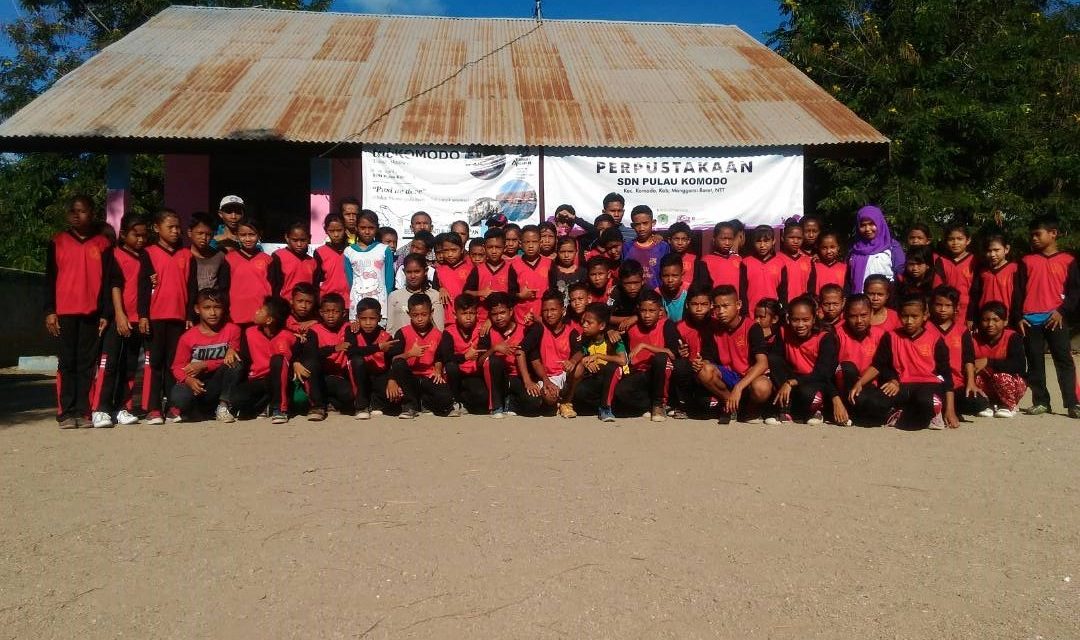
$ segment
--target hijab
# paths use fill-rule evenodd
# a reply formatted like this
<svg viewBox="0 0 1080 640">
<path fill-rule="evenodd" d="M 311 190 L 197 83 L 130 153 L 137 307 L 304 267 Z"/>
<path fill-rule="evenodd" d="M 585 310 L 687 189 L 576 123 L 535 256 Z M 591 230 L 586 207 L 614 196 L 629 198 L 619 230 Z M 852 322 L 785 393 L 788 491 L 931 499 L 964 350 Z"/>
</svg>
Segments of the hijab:
<svg viewBox="0 0 1080 640">
<path fill-rule="evenodd" d="M 890 250 L 892 254 L 892 261 L 895 273 L 897 263 L 903 266 L 904 260 L 902 250 L 899 245 L 892 237 L 883 213 L 879 207 L 872 205 L 867 205 L 858 210 L 855 226 L 855 241 L 850 250 L 851 280 L 857 291 L 861 291 L 861 284 L 866 278 L 865 272 L 869 257 Z M 869 220 L 876 224 L 877 232 L 873 240 L 868 240 L 859 233 L 859 225 L 864 220 Z"/>
</svg>

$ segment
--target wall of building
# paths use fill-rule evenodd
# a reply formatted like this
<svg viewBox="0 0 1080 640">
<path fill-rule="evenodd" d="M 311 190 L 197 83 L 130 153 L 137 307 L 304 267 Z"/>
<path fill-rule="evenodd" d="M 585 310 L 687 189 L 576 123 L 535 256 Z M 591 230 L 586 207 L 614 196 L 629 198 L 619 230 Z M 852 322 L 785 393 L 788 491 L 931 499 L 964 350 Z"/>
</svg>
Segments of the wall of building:
<svg viewBox="0 0 1080 640">
<path fill-rule="evenodd" d="M 0 299 L 18 302 L 6 306 L 0 332 L 0 368 L 16 365 L 20 356 L 51 355 L 55 353 L 56 347 L 55 341 L 45 332 L 43 311 L 44 305 L 45 281 L 44 274 L 0 268 Z"/>
</svg>

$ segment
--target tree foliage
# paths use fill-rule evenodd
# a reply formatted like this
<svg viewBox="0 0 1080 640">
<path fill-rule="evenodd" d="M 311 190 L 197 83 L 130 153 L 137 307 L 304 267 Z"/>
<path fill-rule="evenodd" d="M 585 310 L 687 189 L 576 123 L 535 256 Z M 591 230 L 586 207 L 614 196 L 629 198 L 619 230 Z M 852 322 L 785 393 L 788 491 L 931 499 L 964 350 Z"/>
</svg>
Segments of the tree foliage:
<svg viewBox="0 0 1080 640">
<path fill-rule="evenodd" d="M 1080 11 L 1075 3 L 1033 0 L 782 0 L 783 25 L 771 35 L 771 44 L 792 63 L 892 140 L 889 157 L 868 165 L 865 161 L 816 160 L 809 170 L 808 194 L 819 213 L 850 218 L 854 209 L 867 202 L 878 202 L 900 226 L 916 221 L 940 224 L 956 221 L 983 227 L 995 225 L 1018 230 L 1033 216 L 1049 212 L 1080 228 L 1077 180 L 1080 175 L 1080 106 L 1076 92 L 1080 74 L 1076 29 Z"/>
<path fill-rule="evenodd" d="M 21 17 L 1 26 L 15 53 L 0 60 L 0 119 L 6 119 L 96 52 L 118 40 L 171 4 L 234 7 L 259 6 L 270 8 L 320 11 L 328 9 L 332 0 L 235 0 L 170 2 L 166 0 L 21 0 Z M 45 242 L 61 225 L 68 198 L 78 193 L 87 193 L 103 206 L 105 198 L 105 157 L 100 154 L 70 153 L 41 153 L 0 157 L 0 225 L 20 232 L 0 235 L 0 265 L 37 271 L 43 267 Z M 151 212 L 162 205 L 163 173 L 161 156 L 134 156 L 132 164 L 132 211 Z"/>
</svg>

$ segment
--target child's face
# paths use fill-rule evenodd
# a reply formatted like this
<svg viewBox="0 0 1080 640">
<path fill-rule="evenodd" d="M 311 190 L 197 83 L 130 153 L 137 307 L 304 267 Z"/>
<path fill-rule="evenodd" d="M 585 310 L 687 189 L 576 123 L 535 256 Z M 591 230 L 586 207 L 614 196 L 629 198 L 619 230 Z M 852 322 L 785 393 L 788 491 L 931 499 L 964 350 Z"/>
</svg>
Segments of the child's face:
<svg viewBox="0 0 1080 640">
<path fill-rule="evenodd" d="M 606 288 L 610 277 L 610 271 L 603 265 L 595 265 L 589 269 L 588 274 L 589 283 L 594 290 L 600 291 Z"/>
<path fill-rule="evenodd" d="M 374 241 L 375 234 L 377 227 L 372 221 L 361 218 L 357 222 L 357 229 L 356 233 L 359 241 L 366 246 L 370 244 Z"/>
<path fill-rule="evenodd" d="M 539 243 L 539 250 L 542 255 L 550 255 L 555 250 L 557 239 L 556 233 L 550 229 L 545 228 L 540 230 Z"/>
<path fill-rule="evenodd" d="M 579 289 L 570 292 L 568 299 L 569 306 L 579 318 L 584 311 L 589 302 L 589 297 L 586 291 Z"/>
<path fill-rule="evenodd" d="M 839 259 L 839 244 L 834 236 L 828 235 L 820 240 L 818 247 L 818 253 L 820 258 L 827 263 L 832 263 Z"/>
<path fill-rule="evenodd" d="M 715 319 L 723 325 L 732 326 L 737 323 L 741 309 L 741 303 L 737 295 L 721 295 L 714 298 L 712 310 Z"/>
<path fill-rule="evenodd" d="M 681 288 L 683 276 L 683 270 L 681 265 L 669 265 L 662 268 L 660 275 L 661 285 L 665 292 L 669 293 L 675 293 Z"/>
<path fill-rule="evenodd" d="M 541 318 L 545 325 L 549 327 L 556 327 L 562 319 L 564 314 L 564 307 L 558 300 L 549 299 L 542 302 L 541 309 Z"/>
<path fill-rule="evenodd" d="M 691 238 L 689 234 L 680 231 L 672 234 L 669 238 L 668 241 L 673 253 L 682 254 L 686 253 L 689 249 L 691 242 Z"/>
<path fill-rule="evenodd" d="M 685 306 L 685 313 L 696 321 L 700 321 L 706 318 L 711 309 L 711 304 L 708 295 L 700 294 L 687 300 Z"/>
<path fill-rule="evenodd" d="M 912 229 L 907 236 L 907 243 L 909 247 L 926 246 L 930 245 L 930 238 L 926 233 L 918 229 Z"/>
<path fill-rule="evenodd" d="M 801 228 L 797 227 L 791 227 L 784 235 L 784 251 L 788 254 L 793 256 L 798 254 L 801 250 L 803 242 L 803 232 Z"/>
<path fill-rule="evenodd" d="M 622 243 L 617 241 L 613 241 L 604 246 L 604 253 L 607 258 L 612 261 L 615 262 L 621 261 L 621 255 L 623 247 Z"/>
<path fill-rule="evenodd" d="M 761 237 L 754 241 L 754 246 L 755 254 L 760 258 L 768 257 L 772 253 L 775 239 L 771 234 L 767 236 Z"/>
<path fill-rule="evenodd" d="M 573 266 L 576 255 L 576 248 L 574 244 L 570 243 L 564 243 L 559 246 L 556 255 L 560 266 L 567 267 Z"/>
<path fill-rule="evenodd" d="M 993 241 L 988 244 L 985 255 L 988 263 L 993 267 L 999 267 L 1005 263 L 1010 248 L 998 241 Z"/>
<path fill-rule="evenodd" d="M 340 221 L 334 220 L 325 226 L 325 232 L 331 244 L 339 245 L 345 241 L 346 237 L 346 226 Z"/>
<path fill-rule="evenodd" d="M 878 231 L 876 223 L 873 220 L 865 218 L 861 220 L 860 219 L 858 227 L 860 236 L 868 241 L 872 241 L 877 235 Z"/>
<path fill-rule="evenodd" d="M 505 232 L 505 239 L 503 251 L 504 255 L 511 257 L 516 256 L 521 244 L 521 235 L 516 229 L 510 229 Z"/>
<path fill-rule="evenodd" d="M 452 227 L 451 231 L 461 237 L 463 245 L 468 243 L 469 239 L 469 228 L 467 224 L 461 223 L 455 223 Z"/>
<path fill-rule="evenodd" d="M 845 313 L 845 320 L 849 329 L 857 334 L 863 334 L 868 331 L 871 325 L 871 308 L 867 305 L 863 303 L 857 303 L 850 306 Z"/>
<path fill-rule="evenodd" d="M 216 328 L 222 324 L 224 320 L 224 308 L 222 304 L 215 300 L 205 299 L 197 303 L 195 310 L 197 315 L 203 323 L 212 328 Z"/>
<path fill-rule="evenodd" d="M 625 211 L 625 203 L 615 201 L 611 202 L 604 206 L 603 212 L 611 215 L 614 220 L 616 225 L 620 224 L 623 218 Z"/>
<path fill-rule="evenodd" d="M 69 226 L 73 229 L 81 233 L 89 232 L 92 226 L 93 214 L 92 210 L 81 200 L 76 200 L 70 207 L 67 213 L 67 221 Z"/>
<path fill-rule="evenodd" d="M 905 266 L 905 273 L 912 279 L 920 280 L 925 276 L 929 269 L 927 264 L 919 262 L 907 262 Z"/>
<path fill-rule="evenodd" d="M 933 321 L 938 324 L 944 324 L 954 321 L 956 308 L 953 302 L 948 298 L 944 296 L 934 296 L 931 305 L 931 312 Z"/>
<path fill-rule="evenodd" d="M 271 324 L 272 317 L 267 307 L 265 306 L 261 306 L 254 312 L 252 320 L 256 326 L 262 326 Z"/>
<path fill-rule="evenodd" d="M 735 231 L 729 228 L 724 228 L 714 237 L 714 245 L 719 253 L 726 255 L 732 252 L 735 245 Z"/>
<path fill-rule="evenodd" d="M 169 216 L 153 226 L 161 241 L 174 246 L 179 243 L 181 230 L 179 218 L 173 216 Z"/>
<path fill-rule="evenodd" d="M 361 329 L 365 333 L 370 333 L 376 329 L 381 319 L 380 317 L 380 313 L 373 309 L 367 309 L 358 313 L 357 318 L 358 323 Z"/>
<path fill-rule="evenodd" d="M 148 237 L 148 232 L 146 224 L 133 225 L 126 233 L 123 238 L 124 246 L 133 251 L 140 251 L 145 247 Z"/>
<path fill-rule="evenodd" d="M 484 248 L 486 256 L 487 262 L 493 265 L 501 264 L 505 253 L 506 242 L 499 238 L 488 238 L 485 242 Z"/>
<path fill-rule="evenodd" d="M 201 252 L 209 249 L 209 245 L 215 231 L 205 224 L 197 224 L 188 230 L 188 236 L 193 248 L 197 249 Z"/>
<path fill-rule="evenodd" d="M 291 302 L 291 309 L 294 316 L 302 321 L 310 318 L 315 305 L 315 297 L 309 294 L 298 292 L 293 292 Z"/>
<path fill-rule="evenodd" d="M 467 331 L 472 329 L 475 326 L 477 318 L 477 311 L 476 307 L 467 308 L 455 307 L 455 317 L 457 325 L 461 328 Z"/>
<path fill-rule="evenodd" d="M 227 229 L 234 234 L 237 232 L 239 223 L 243 216 L 243 210 L 235 207 L 230 206 L 229 209 L 219 210 L 219 217 Z"/>
<path fill-rule="evenodd" d="M 285 237 L 286 243 L 290 250 L 297 254 L 306 253 L 310 242 L 310 234 L 306 231 L 299 229 L 292 229 Z"/>
<path fill-rule="evenodd" d="M 980 333 L 989 339 L 993 340 L 1001 336 L 1004 330 L 1006 323 L 1005 319 L 992 312 L 984 312 L 980 318 Z"/>
<path fill-rule="evenodd" d="M 631 225 L 636 235 L 638 241 L 643 242 L 649 239 L 653 235 L 654 220 L 652 214 L 643 213 L 639 213 L 632 216 Z"/>
<path fill-rule="evenodd" d="M 411 290 L 419 290 L 426 278 L 426 268 L 417 262 L 412 261 L 405 265 L 403 270 L 405 279 L 406 287 Z"/>
<path fill-rule="evenodd" d="M 335 302 L 321 304 L 319 308 L 319 316 L 324 325 L 331 329 L 336 329 L 341 326 L 344 320 L 344 311 L 343 307 Z"/>
<path fill-rule="evenodd" d="M 1051 247 L 1056 242 L 1058 233 L 1056 230 L 1049 230 L 1040 228 L 1030 231 L 1031 246 L 1036 251 L 1043 251 Z"/>
<path fill-rule="evenodd" d="M 449 265 L 457 265 L 462 259 L 462 248 L 451 242 L 444 242 L 441 247 L 444 262 L 442 263 Z"/>
<path fill-rule="evenodd" d="M 521 247 L 524 257 L 531 260 L 534 259 L 540 255 L 540 235 L 536 232 L 530 230 L 521 234 Z"/>
<path fill-rule="evenodd" d="M 586 313 L 582 316 L 581 323 L 582 335 L 587 338 L 593 339 L 602 334 L 606 329 L 606 324 L 597 316 L 592 313 Z"/>
<path fill-rule="evenodd" d="M 413 218 L 410 223 L 410 228 L 414 234 L 423 231 L 431 232 L 432 226 L 432 222 L 431 217 L 425 214 L 423 215 L 418 215 Z"/>
<path fill-rule="evenodd" d="M 788 312 L 788 323 L 790 328 L 797 337 L 804 338 L 810 336 L 814 321 L 814 316 L 810 307 L 804 304 L 799 304 L 790 308 Z"/>
<path fill-rule="evenodd" d="M 874 282 L 865 287 L 864 292 L 870 301 L 872 311 L 877 312 L 884 308 L 888 298 L 888 291 L 885 285 L 879 282 Z"/>
<path fill-rule="evenodd" d="M 485 245 L 478 244 L 470 247 L 469 250 L 469 258 L 473 263 L 478 265 L 483 263 L 486 258 L 486 252 Z"/>
<path fill-rule="evenodd" d="M 821 304 L 822 316 L 825 321 L 831 323 L 839 317 L 842 311 L 844 302 L 843 295 L 834 291 L 821 296 Z"/>
<path fill-rule="evenodd" d="M 771 330 L 777 321 L 776 316 L 764 307 L 759 307 L 755 309 L 754 318 L 755 322 L 764 329 Z"/>
<path fill-rule="evenodd" d="M 429 306 L 422 304 L 417 304 L 409 308 L 408 314 L 413 328 L 419 331 L 426 331 L 431 325 L 431 318 L 432 310 Z"/>
<path fill-rule="evenodd" d="M 811 220 L 813 219 L 804 221 L 802 227 L 804 244 L 812 246 L 815 244 L 820 235 L 821 229 L 820 225 L 817 220 Z"/>
<path fill-rule="evenodd" d="M 428 252 L 428 247 L 422 240 L 414 239 L 410 242 L 409 249 L 409 253 L 423 256 L 427 256 Z"/>
<path fill-rule="evenodd" d="M 952 256 L 961 256 L 966 252 L 971 240 L 963 231 L 957 230 L 952 230 L 946 237 L 946 246 Z"/>
<path fill-rule="evenodd" d="M 359 205 L 353 204 L 347 204 L 341 207 L 341 214 L 344 221 L 343 228 L 352 231 L 355 233 L 358 227 L 358 221 L 360 209 Z"/>
<path fill-rule="evenodd" d="M 644 283 L 644 278 L 640 275 L 635 274 L 624 277 L 620 281 L 620 285 L 624 292 L 631 298 L 636 298 L 640 293 Z"/>
<path fill-rule="evenodd" d="M 510 308 L 505 305 L 499 304 L 492 307 L 489 312 L 489 318 L 493 327 L 501 331 L 509 327 L 512 319 L 512 314 Z"/>
<path fill-rule="evenodd" d="M 259 242 L 259 234 L 254 228 L 247 226 L 240 226 L 236 233 L 241 248 L 249 253 L 254 251 Z"/>
<path fill-rule="evenodd" d="M 395 231 L 393 234 L 388 232 L 383 234 L 380 240 L 381 243 L 389 247 L 392 251 L 396 252 L 398 243 L 398 237 Z"/>
<path fill-rule="evenodd" d="M 656 325 L 659 319 L 661 312 L 661 306 L 652 300 L 643 302 L 638 305 L 638 315 L 639 321 L 645 328 L 650 328 Z"/>
<path fill-rule="evenodd" d="M 899 315 L 900 316 L 901 330 L 907 335 L 912 336 L 919 332 L 923 327 L 927 319 L 927 312 L 924 306 L 918 302 L 912 304 L 908 304 L 901 308 Z"/>
<path fill-rule="evenodd" d="M 437 245 L 434 251 L 436 264 L 441 265 L 447 264 L 446 259 L 445 252 L 441 245 Z"/>
</svg>

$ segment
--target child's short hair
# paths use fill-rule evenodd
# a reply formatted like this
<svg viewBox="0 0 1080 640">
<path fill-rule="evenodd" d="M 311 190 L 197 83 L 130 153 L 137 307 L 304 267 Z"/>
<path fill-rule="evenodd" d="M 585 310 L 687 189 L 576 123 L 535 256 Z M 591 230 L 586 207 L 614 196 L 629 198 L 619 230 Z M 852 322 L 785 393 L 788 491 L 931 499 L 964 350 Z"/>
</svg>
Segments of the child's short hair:
<svg viewBox="0 0 1080 640">
<path fill-rule="evenodd" d="M 589 259 L 585 264 L 587 272 L 592 270 L 598 267 L 602 267 L 606 270 L 610 270 L 611 266 L 610 262 L 605 256 L 597 255 Z"/>
<path fill-rule="evenodd" d="M 436 237 L 436 245 L 440 245 L 449 243 L 459 248 L 464 248 L 464 242 L 459 234 L 451 232 L 445 232 Z"/>
<path fill-rule="evenodd" d="M 379 226 L 379 221 L 377 213 L 369 209 L 362 209 L 358 215 L 358 220 L 366 220 L 370 222 L 377 227 Z"/>
<path fill-rule="evenodd" d="M 651 289 L 644 289 L 640 294 L 637 301 L 638 306 L 646 302 L 652 302 L 662 306 L 662 301 L 660 295 Z"/>
<path fill-rule="evenodd" d="M 910 294 L 902 297 L 898 306 L 901 309 L 908 306 L 919 306 L 924 313 L 927 309 L 927 303 L 926 298 L 918 294 Z"/>
<path fill-rule="evenodd" d="M 294 230 L 298 230 L 302 232 L 310 238 L 310 223 L 307 221 L 300 221 L 298 220 L 293 222 L 287 227 L 285 235 L 291 234 Z"/>
<path fill-rule="evenodd" d="M 450 228 L 452 231 L 456 227 L 461 226 L 465 227 L 467 233 L 470 228 L 468 222 L 464 220 L 456 220 L 451 223 Z"/>
<path fill-rule="evenodd" d="M 649 219 L 653 219 L 653 212 L 651 208 L 647 205 L 643 204 L 639 204 L 632 208 L 631 213 L 631 221 L 635 215 L 642 214 L 647 214 L 649 217 Z"/>
<path fill-rule="evenodd" d="M 602 231 L 597 241 L 597 246 L 603 248 L 611 244 L 623 244 L 624 242 L 621 232 L 616 227 L 611 227 Z"/>
<path fill-rule="evenodd" d="M 892 283 L 887 276 L 880 274 L 873 274 L 865 278 L 863 287 L 864 291 L 870 285 L 876 283 L 883 284 L 891 294 L 892 288 Z"/>
<path fill-rule="evenodd" d="M 765 309 L 770 314 L 777 318 L 781 317 L 783 310 L 783 308 L 778 299 L 772 298 L 761 298 L 755 306 L 755 309 Z M 816 308 L 815 304 L 811 299 L 811 308 Z"/>
<path fill-rule="evenodd" d="M 562 236 L 558 238 L 556 245 L 556 250 L 566 244 L 573 245 L 574 249 L 577 250 L 577 240 L 572 236 Z"/>
<path fill-rule="evenodd" d="M 556 301 L 563 305 L 564 301 L 564 295 L 556 289 L 546 289 L 541 298 L 541 303 L 549 301 Z"/>
<path fill-rule="evenodd" d="M 350 205 L 354 205 L 360 208 L 360 201 L 355 197 L 351 196 L 347 196 L 342 198 L 338 201 L 337 211 L 336 215 L 340 216 L 345 206 Z M 340 219 L 343 221 L 343 218 Z"/>
<path fill-rule="evenodd" d="M 257 234 L 261 233 L 261 226 L 254 218 L 250 217 L 244 217 L 237 223 L 237 228 L 242 227 L 247 227 L 255 231 Z"/>
<path fill-rule="evenodd" d="M 708 285 L 699 282 L 691 284 L 691 285 L 688 289 L 686 297 L 686 302 L 695 297 L 702 296 L 710 297 L 710 290 Z"/>
<path fill-rule="evenodd" d="M 715 287 L 710 293 L 710 298 L 713 299 L 723 296 L 733 296 L 738 298 L 738 292 L 733 285 L 723 284 Z"/>
<path fill-rule="evenodd" d="M 931 299 L 937 298 L 939 297 L 947 299 L 952 303 L 955 308 L 958 304 L 960 299 L 960 293 L 956 288 L 948 285 L 943 285 L 935 288 L 931 291 Z"/>
<path fill-rule="evenodd" d="M 140 214 L 132 212 L 124 214 L 121 220 L 120 228 L 121 234 L 129 231 L 135 226 L 148 224 L 145 217 Z M 215 229 L 212 225 L 210 229 Z"/>
<path fill-rule="evenodd" d="M 385 226 L 383 227 L 379 227 L 376 231 L 376 236 L 380 242 L 387 236 L 392 236 L 396 239 L 398 236 L 397 230 L 392 227 Z"/>
<path fill-rule="evenodd" d="M 933 253 L 929 246 L 917 246 L 909 249 L 906 254 L 906 262 L 910 263 L 932 265 L 933 261 Z"/>
<path fill-rule="evenodd" d="M 1004 235 L 1000 234 L 992 234 L 985 237 L 983 244 L 984 250 L 988 250 L 991 244 L 995 243 L 995 242 L 1000 244 L 1007 249 L 1010 247 L 1010 243 Z"/>
<path fill-rule="evenodd" d="M 513 300 L 508 292 L 492 292 L 485 300 L 484 303 L 485 308 L 489 311 L 493 310 L 496 306 L 505 306 L 511 309 L 513 308 Z"/>
<path fill-rule="evenodd" d="M 318 291 L 314 284 L 307 282 L 299 282 L 294 287 L 292 293 L 292 297 L 294 297 L 298 294 L 311 296 L 316 299 Z"/>
<path fill-rule="evenodd" d="M 750 232 L 750 242 L 756 242 L 762 239 L 770 238 L 774 238 L 774 231 L 772 227 L 768 225 L 759 225 Z"/>
<path fill-rule="evenodd" d="M 193 229 L 201 225 L 207 227 L 213 232 L 217 227 L 217 216 L 213 217 L 207 212 L 199 211 L 192 214 L 188 227 L 189 229 Z M 125 230 L 122 221 L 121 230 Z M 127 218 L 126 214 L 123 218 Z"/>
<path fill-rule="evenodd" d="M 174 210 L 170 208 L 162 208 L 153 215 L 153 224 L 160 224 L 169 218 L 176 218 L 178 221 L 180 218 L 179 214 Z M 70 201 L 72 205 L 77 202 L 86 202 L 87 200 L 78 196 L 77 196 Z"/>
<path fill-rule="evenodd" d="M 814 222 L 820 226 L 818 227 L 822 226 L 822 219 L 816 215 L 810 214 L 802 217 L 799 221 L 799 225 L 805 228 L 808 222 Z"/>
<path fill-rule="evenodd" d="M 644 270 L 640 262 L 636 260 L 630 259 L 621 262 L 618 272 L 618 276 L 619 280 L 624 280 L 627 278 L 635 276 L 640 276 L 644 277 Z"/>
<path fill-rule="evenodd" d="M 425 306 L 430 310 L 432 307 L 432 303 L 430 297 L 425 293 L 415 293 L 408 298 L 407 305 L 408 309 L 418 306 Z"/>
<path fill-rule="evenodd" d="M 926 235 L 928 238 L 932 238 L 930 228 L 926 223 L 916 222 L 909 227 L 908 234 L 909 234 L 913 231 L 919 231 Z"/>
<path fill-rule="evenodd" d="M 730 229 L 733 233 L 737 233 L 736 229 L 736 225 L 735 221 L 722 221 L 717 223 L 714 227 L 713 232 L 714 236 L 718 236 L 722 230 L 726 229 Z"/>
<path fill-rule="evenodd" d="M 485 238 L 470 238 L 468 247 L 470 251 L 474 248 L 478 247 L 483 249 L 485 242 Z"/>
<path fill-rule="evenodd" d="M 660 270 L 669 267 L 678 267 L 681 272 L 683 269 L 683 262 L 681 254 L 667 253 L 661 260 L 659 266 Z"/>
<path fill-rule="evenodd" d="M 521 228 L 521 235 L 528 233 L 535 233 L 539 235 L 540 229 L 537 225 L 530 224 L 525 226 Z"/>
<path fill-rule="evenodd" d="M 412 264 L 417 264 L 424 270 L 426 278 L 427 260 L 426 255 L 413 253 L 410 253 L 405 256 L 402 262 L 402 268 L 403 270 Z"/>
<path fill-rule="evenodd" d="M 869 297 L 862 293 L 849 295 L 845 300 L 844 309 L 845 314 L 852 308 L 860 304 L 869 307 L 871 307 Z"/>
<path fill-rule="evenodd" d="M 196 304 L 209 300 L 224 305 L 226 304 L 226 294 L 223 290 L 216 288 L 202 288 L 197 293 L 195 299 Z"/>
<path fill-rule="evenodd" d="M 504 234 L 508 231 L 515 231 L 521 234 L 521 226 L 516 223 L 508 223 L 502 227 Z"/>
<path fill-rule="evenodd" d="M 485 241 L 493 239 L 496 239 L 505 241 L 505 233 L 504 229 L 500 227 L 490 228 L 485 232 L 484 237 Z"/>
<path fill-rule="evenodd" d="M 1050 232 L 1060 232 L 1060 222 L 1056 217 L 1050 216 L 1041 216 L 1032 220 L 1029 225 L 1029 231 L 1044 230 Z"/>
<path fill-rule="evenodd" d="M 839 294 L 842 298 L 844 295 L 844 291 L 842 287 L 834 283 L 830 283 L 821 287 L 819 294 L 822 298 L 827 294 Z"/>
<path fill-rule="evenodd" d="M 414 236 L 412 240 L 421 242 L 427 250 L 431 250 L 435 244 L 435 238 L 433 234 L 427 231 L 419 231 Z"/>
<path fill-rule="evenodd" d="M 454 299 L 454 306 L 455 310 L 475 310 L 479 305 L 479 300 L 475 295 L 463 292 Z"/>
<path fill-rule="evenodd" d="M 625 201 L 624 197 L 620 194 L 615 192 L 611 192 L 604 197 L 603 202 L 603 208 L 606 209 L 607 205 L 613 202 L 617 202 L 625 205 Z"/>
<path fill-rule="evenodd" d="M 569 299 L 569 295 L 575 291 L 583 291 L 588 293 L 588 284 L 584 281 L 579 280 L 570 284 L 567 289 L 567 296 Z"/>
<path fill-rule="evenodd" d="M 341 223 L 344 227 L 344 220 L 343 216 L 339 213 L 330 213 L 324 218 L 323 225 L 324 231 L 332 223 L 336 222 Z"/>
<path fill-rule="evenodd" d="M 335 305 L 344 310 L 346 305 L 344 297 L 340 294 L 331 292 L 322 297 L 319 304 L 320 308 L 327 305 Z"/>
<path fill-rule="evenodd" d="M 291 312 L 291 308 L 285 300 L 275 296 L 266 296 L 263 301 L 263 305 L 266 309 L 272 325 L 273 329 L 281 329 L 284 325 Z"/>
<path fill-rule="evenodd" d="M 987 313 L 992 313 L 1003 320 L 1008 320 L 1008 310 L 1002 302 L 998 301 L 990 301 L 980 307 L 979 312 L 979 317 L 980 317 Z"/>
<path fill-rule="evenodd" d="M 83 194 L 77 194 L 69 199 L 68 204 L 68 208 L 72 207 L 77 203 L 81 203 L 94 214 L 96 208 L 94 200 L 89 195 Z"/>
<path fill-rule="evenodd" d="M 688 235 L 692 235 L 692 230 L 687 222 L 679 221 L 671 225 L 668 229 L 667 235 L 669 239 L 675 234 L 680 233 L 684 233 Z"/>
<path fill-rule="evenodd" d="M 954 222 L 956 223 L 951 223 L 945 227 L 944 231 L 944 235 L 946 236 L 951 233 L 957 231 L 963 234 L 965 238 L 970 238 L 970 234 L 968 229 L 966 225 L 959 222 Z"/>
<path fill-rule="evenodd" d="M 366 311 L 374 311 L 381 316 L 381 304 L 377 299 L 369 297 L 361 299 L 357 304 L 356 309 L 357 316 Z"/>
<path fill-rule="evenodd" d="M 606 304 L 598 302 L 588 303 L 582 315 L 589 314 L 593 315 L 602 324 L 606 325 L 610 319 L 610 309 Z"/>
<path fill-rule="evenodd" d="M 548 220 L 540 223 L 537 227 L 539 234 L 546 230 L 551 232 L 557 235 L 558 231 L 554 223 Z"/>
<path fill-rule="evenodd" d="M 614 225 L 615 221 L 612 215 L 606 213 L 602 213 L 597 216 L 594 220 L 594 226 L 604 223 Z"/>
<path fill-rule="evenodd" d="M 831 230 L 826 230 L 821 233 L 818 237 L 818 245 L 826 238 L 832 237 L 837 244 L 842 246 L 841 238 L 839 234 L 835 231 Z"/>
</svg>

